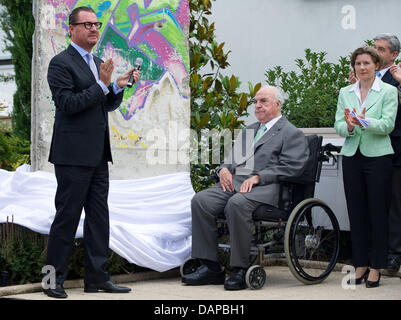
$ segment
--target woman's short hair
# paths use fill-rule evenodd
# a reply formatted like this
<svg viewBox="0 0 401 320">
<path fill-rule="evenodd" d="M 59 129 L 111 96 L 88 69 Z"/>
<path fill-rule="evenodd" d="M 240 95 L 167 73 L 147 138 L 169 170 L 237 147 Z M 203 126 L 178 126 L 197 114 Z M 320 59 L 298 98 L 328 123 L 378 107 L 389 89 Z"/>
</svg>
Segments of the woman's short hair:
<svg viewBox="0 0 401 320">
<path fill-rule="evenodd" d="M 383 65 L 383 59 L 375 48 L 368 46 L 365 46 L 358 48 L 352 53 L 351 58 L 351 65 L 354 70 L 355 68 L 356 57 L 362 54 L 366 54 L 370 55 L 374 64 L 378 64 L 378 70 L 380 70 Z"/>
</svg>

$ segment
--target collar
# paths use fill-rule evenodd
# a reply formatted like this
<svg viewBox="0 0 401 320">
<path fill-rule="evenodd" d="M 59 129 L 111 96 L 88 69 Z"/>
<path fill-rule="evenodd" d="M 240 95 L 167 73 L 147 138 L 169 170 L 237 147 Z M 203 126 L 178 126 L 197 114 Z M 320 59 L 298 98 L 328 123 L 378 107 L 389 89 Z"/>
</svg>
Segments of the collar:
<svg viewBox="0 0 401 320">
<path fill-rule="evenodd" d="M 381 80 L 376 76 L 371 88 L 370 89 L 378 92 L 381 90 L 380 83 Z M 359 80 L 353 85 L 355 86 L 351 86 L 349 91 L 351 92 L 354 91 L 359 97 L 360 95 L 360 88 L 359 83 L 360 85 L 360 80 Z"/>
<path fill-rule="evenodd" d="M 376 76 L 371 88 L 370 88 L 368 93 L 363 103 L 362 102 L 361 94 L 360 89 L 360 85 L 359 87 L 360 81 L 358 80 L 352 88 L 351 86 L 350 92 L 354 91 L 359 101 L 361 107 L 364 107 L 367 100 L 372 91 L 375 91 L 380 92 L 381 89 L 380 84 L 381 80 Z"/>
<path fill-rule="evenodd" d="M 278 120 L 283 116 L 281 115 L 279 116 L 275 118 L 274 118 L 265 124 L 264 125 L 265 125 L 267 130 L 266 131 L 266 132 L 272 128 L 274 124 L 276 124 Z M 262 125 L 264 124 L 260 124 Z"/>
<path fill-rule="evenodd" d="M 380 72 L 381 76 L 380 75 L 379 79 L 383 79 L 382 78 L 385 74 L 390 68 L 391 66 L 388 67 L 381 70 L 377 70 Z"/>
<path fill-rule="evenodd" d="M 88 51 L 87 51 L 78 45 L 76 44 L 72 41 L 71 42 L 71 46 L 72 46 L 77 50 L 79 54 L 83 57 L 88 56 L 86 55 L 91 54 L 93 53 L 88 53 Z"/>
</svg>

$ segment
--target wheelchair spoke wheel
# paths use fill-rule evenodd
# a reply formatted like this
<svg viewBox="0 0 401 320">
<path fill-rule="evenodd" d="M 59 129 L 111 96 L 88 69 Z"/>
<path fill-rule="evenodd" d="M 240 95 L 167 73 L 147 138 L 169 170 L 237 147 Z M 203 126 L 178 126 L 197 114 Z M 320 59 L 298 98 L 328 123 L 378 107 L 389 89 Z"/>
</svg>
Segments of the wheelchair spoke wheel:
<svg viewBox="0 0 401 320">
<path fill-rule="evenodd" d="M 292 273 L 297 279 L 306 284 L 314 284 L 319 283 L 328 277 L 335 266 L 338 257 L 340 241 L 340 229 L 336 217 L 330 208 L 322 201 L 318 199 L 311 198 L 303 201 L 296 206 L 289 217 L 286 227 L 284 244 L 287 262 Z"/>
<path fill-rule="evenodd" d="M 247 271 L 245 278 L 247 286 L 252 289 L 259 289 L 263 287 L 265 283 L 266 279 L 266 273 L 263 267 L 262 267 L 258 265 L 255 265 L 250 267 Z"/>
<path fill-rule="evenodd" d="M 181 277 L 192 273 L 196 271 L 201 265 L 201 261 L 198 259 L 192 258 L 190 257 L 185 260 L 180 267 L 180 271 Z"/>
</svg>

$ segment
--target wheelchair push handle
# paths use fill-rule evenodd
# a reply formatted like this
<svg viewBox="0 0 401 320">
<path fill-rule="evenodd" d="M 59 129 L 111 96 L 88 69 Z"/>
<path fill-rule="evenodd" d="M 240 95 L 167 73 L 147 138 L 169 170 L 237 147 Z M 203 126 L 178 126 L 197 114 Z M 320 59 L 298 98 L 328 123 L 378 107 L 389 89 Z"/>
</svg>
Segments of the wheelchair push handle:
<svg viewBox="0 0 401 320">
<path fill-rule="evenodd" d="M 336 146 L 330 143 L 327 144 L 323 146 L 323 151 L 328 152 L 335 152 L 340 153 L 341 149 L 341 147 L 340 146 Z"/>
<path fill-rule="evenodd" d="M 336 163 L 337 160 L 335 156 L 335 155 L 332 154 L 332 152 L 340 153 L 341 149 L 341 147 L 340 146 L 336 146 L 330 143 L 328 143 L 322 147 L 321 161 L 324 162 L 329 162 L 331 157 Z"/>
</svg>

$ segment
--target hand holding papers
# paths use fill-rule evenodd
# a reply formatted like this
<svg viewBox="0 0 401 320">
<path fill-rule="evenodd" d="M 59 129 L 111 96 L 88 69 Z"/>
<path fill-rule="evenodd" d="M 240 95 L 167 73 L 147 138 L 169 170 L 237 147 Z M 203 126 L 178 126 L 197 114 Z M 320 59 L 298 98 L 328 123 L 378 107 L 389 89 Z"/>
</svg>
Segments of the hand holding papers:
<svg viewBox="0 0 401 320">
<path fill-rule="evenodd" d="M 369 120 L 365 119 L 365 114 L 366 108 L 363 109 L 361 114 L 359 116 L 356 112 L 356 110 L 354 107 L 352 112 L 347 108 L 345 108 L 345 118 L 348 128 L 349 132 L 353 131 L 356 125 L 362 128 L 363 129 L 367 128 L 369 126 L 370 122 Z"/>
<path fill-rule="evenodd" d="M 370 121 L 357 115 L 354 108 L 354 110 L 350 112 L 350 116 L 351 114 L 359 123 L 358 125 L 363 129 L 367 128 L 369 126 L 370 122 Z M 365 112 L 365 107 L 363 110 L 363 117 Z"/>
</svg>

